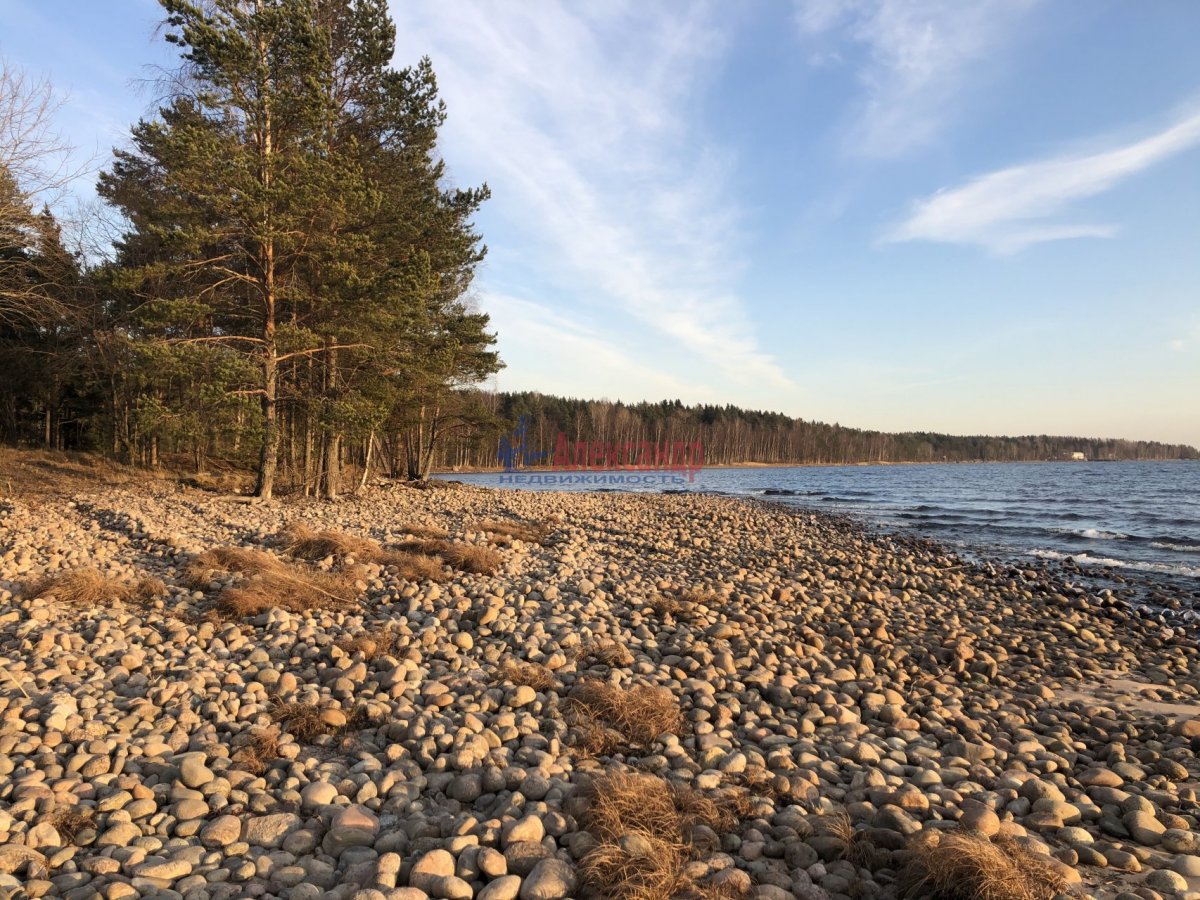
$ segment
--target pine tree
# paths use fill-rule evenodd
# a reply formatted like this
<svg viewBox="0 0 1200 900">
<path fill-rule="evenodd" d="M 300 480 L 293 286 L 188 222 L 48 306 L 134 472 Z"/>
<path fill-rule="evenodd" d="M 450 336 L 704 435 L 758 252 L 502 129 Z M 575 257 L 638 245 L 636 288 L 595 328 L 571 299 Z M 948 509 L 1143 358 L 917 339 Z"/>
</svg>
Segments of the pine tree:
<svg viewBox="0 0 1200 900">
<path fill-rule="evenodd" d="M 234 393 L 259 399 L 257 495 L 271 496 L 284 432 L 287 463 L 305 485 L 331 497 L 339 492 L 339 469 L 348 441 L 369 455 L 379 431 L 397 420 L 396 407 L 417 393 L 404 379 L 428 380 L 438 370 L 446 385 L 498 367 L 485 317 L 472 313 L 462 301 L 484 249 L 470 222 L 488 189 L 447 190 L 435 140 L 446 115 L 428 59 L 411 68 L 392 70 L 395 34 L 383 0 L 215 0 L 203 5 L 183 0 L 160 0 L 167 11 L 168 37 L 183 50 L 177 90 L 155 119 L 134 126 L 132 150 L 118 152 L 112 169 L 101 178 L 100 192 L 123 212 L 131 227 L 117 248 L 132 313 L 142 337 L 172 349 L 190 347 L 192 366 L 212 354 L 233 354 L 253 364 L 258 376 Z M 445 332 L 455 334 L 457 362 L 424 367 L 412 358 Z"/>
<path fill-rule="evenodd" d="M 119 249 L 131 259 L 139 255 L 147 300 L 191 308 L 192 329 L 208 333 L 172 339 L 218 344 L 253 358 L 260 375 L 251 391 L 261 405 L 261 438 L 255 494 L 265 498 L 273 494 L 279 446 L 278 408 L 279 366 L 291 356 L 319 353 L 322 348 L 302 347 L 281 351 L 281 327 L 296 313 L 298 273 L 311 251 L 308 238 L 322 227 L 337 178 L 330 155 L 322 152 L 332 122 L 328 52 L 312 0 L 214 0 L 203 5 L 182 0 L 160 0 L 167 13 L 167 40 L 180 46 L 183 62 L 177 81 L 179 88 L 156 120 L 140 122 L 134 129 L 134 151 L 119 152 L 112 171 L 101 179 L 101 193 L 125 213 L 136 228 Z M 160 282 L 172 287 L 164 297 L 154 290 Z"/>
</svg>

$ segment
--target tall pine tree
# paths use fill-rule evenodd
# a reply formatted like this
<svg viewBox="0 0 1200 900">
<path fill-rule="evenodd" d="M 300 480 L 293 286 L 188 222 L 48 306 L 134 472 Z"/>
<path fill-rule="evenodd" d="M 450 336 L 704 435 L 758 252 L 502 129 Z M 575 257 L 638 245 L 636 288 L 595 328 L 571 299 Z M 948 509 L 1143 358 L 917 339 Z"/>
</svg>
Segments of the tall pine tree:
<svg viewBox="0 0 1200 900">
<path fill-rule="evenodd" d="M 132 149 L 120 152 L 100 191 L 126 215 L 131 227 L 117 249 L 134 299 L 161 327 L 144 335 L 170 347 L 204 347 L 250 360 L 258 376 L 238 392 L 259 399 L 257 495 L 271 497 L 285 430 L 288 467 L 306 484 L 334 497 L 347 438 L 369 454 L 378 430 L 396 420 L 395 406 L 406 398 L 404 375 L 421 369 L 407 355 L 421 346 L 420 336 L 451 323 L 475 372 L 498 367 L 485 317 L 471 314 L 461 302 L 484 250 L 470 220 L 488 190 L 446 190 L 435 138 L 445 116 L 428 59 L 409 69 L 391 69 L 395 33 L 382 0 L 160 0 L 167 12 L 168 38 L 183 50 L 177 90 L 155 119 L 134 126 Z"/>
</svg>

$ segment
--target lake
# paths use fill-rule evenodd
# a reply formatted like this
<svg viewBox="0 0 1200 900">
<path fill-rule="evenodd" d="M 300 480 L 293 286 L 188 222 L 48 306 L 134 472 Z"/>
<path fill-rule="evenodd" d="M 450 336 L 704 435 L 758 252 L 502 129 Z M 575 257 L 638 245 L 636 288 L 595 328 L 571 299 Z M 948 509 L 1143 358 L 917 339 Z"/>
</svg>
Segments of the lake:
<svg viewBox="0 0 1200 900">
<path fill-rule="evenodd" d="M 858 466 L 709 468 L 698 471 L 686 490 L 759 498 L 858 517 L 883 527 L 916 533 L 965 550 L 1009 557 L 1072 558 L 1081 565 L 1200 577 L 1200 462 L 1053 462 Z M 509 487 L 501 473 L 438 476 L 481 485 Z M 590 484 L 546 487 L 525 484 L 514 489 L 595 490 Z M 642 490 L 663 490 L 657 485 Z"/>
</svg>

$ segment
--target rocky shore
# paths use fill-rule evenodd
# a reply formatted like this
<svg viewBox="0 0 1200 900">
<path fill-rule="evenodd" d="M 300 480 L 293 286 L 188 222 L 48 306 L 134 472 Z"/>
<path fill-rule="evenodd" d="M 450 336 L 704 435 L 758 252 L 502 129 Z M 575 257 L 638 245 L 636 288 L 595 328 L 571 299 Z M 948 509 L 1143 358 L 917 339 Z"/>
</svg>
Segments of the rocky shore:
<svg viewBox="0 0 1200 900">
<path fill-rule="evenodd" d="M 1139 615 L 1117 597 L 1039 570 L 965 562 L 933 544 L 873 533 L 850 521 L 721 497 L 501 492 L 479 488 L 381 486 L 338 504 L 281 501 L 262 505 L 164 482 L 0 503 L 0 896 L 87 898 L 271 898 L 356 900 L 622 898 L 908 898 L 1199 897 L 1200 663 L 1194 636 Z"/>
</svg>

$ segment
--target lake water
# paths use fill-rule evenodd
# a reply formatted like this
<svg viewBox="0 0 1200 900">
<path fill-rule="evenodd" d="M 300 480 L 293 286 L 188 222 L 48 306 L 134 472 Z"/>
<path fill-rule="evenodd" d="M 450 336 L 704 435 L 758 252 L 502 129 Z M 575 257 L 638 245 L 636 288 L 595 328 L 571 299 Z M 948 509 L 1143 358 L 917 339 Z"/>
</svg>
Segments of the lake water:
<svg viewBox="0 0 1200 900">
<path fill-rule="evenodd" d="M 1064 462 L 1060 463 L 863 466 L 840 467 L 714 468 L 698 471 L 687 490 L 762 498 L 861 518 L 886 528 L 909 531 L 967 550 L 1008 557 L 1074 558 L 1078 564 L 1200 578 L 1200 462 Z M 441 476 L 481 485 L 507 487 L 499 473 Z M 595 490 L 595 486 L 573 485 L 550 488 L 558 490 Z M 516 489 L 545 489 L 525 485 Z"/>
</svg>

